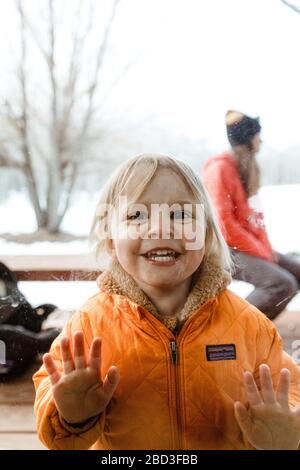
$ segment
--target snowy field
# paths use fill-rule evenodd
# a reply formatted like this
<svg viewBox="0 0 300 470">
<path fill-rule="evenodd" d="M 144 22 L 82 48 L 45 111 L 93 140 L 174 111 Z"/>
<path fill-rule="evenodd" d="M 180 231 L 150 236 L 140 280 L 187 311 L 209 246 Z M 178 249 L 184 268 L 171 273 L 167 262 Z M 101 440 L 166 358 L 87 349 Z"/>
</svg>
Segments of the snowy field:
<svg viewBox="0 0 300 470">
<path fill-rule="evenodd" d="M 266 224 L 273 248 L 283 253 L 294 252 L 300 253 L 300 219 L 299 215 L 300 191 L 300 185 L 289 185 L 287 186 L 270 186 L 262 188 L 258 197 L 252 201 L 253 206 L 264 211 Z M 56 282 L 21 282 L 20 287 L 23 293 L 33 305 L 48 302 L 54 303 L 61 308 L 68 308 L 75 309 L 81 306 L 89 296 L 93 295 L 97 290 L 96 282 Z M 11 193 L 8 199 L 0 205 L 0 233 L 8 232 L 16 234 L 34 231 L 36 227 L 33 212 L 24 195 L 19 193 Z M 0 260 L 2 255 L 53 254 L 80 254 L 89 252 L 89 243 L 82 241 L 75 241 L 67 243 L 56 243 L 42 242 L 26 245 L 8 242 L 0 238 Z M 88 234 L 97 200 L 97 195 L 90 195 L 86 192 L 80 192 L 66 216 L 62 228 L 65 231 L 80 235 Z M 246 283 L 234 281 L 229 287 L 238 294 L 244 297 L 254 289 L 252 285 Z M 289 305 L 289 309 L 294 310 L 300 309 L 300 293 Z"/>
</svg>

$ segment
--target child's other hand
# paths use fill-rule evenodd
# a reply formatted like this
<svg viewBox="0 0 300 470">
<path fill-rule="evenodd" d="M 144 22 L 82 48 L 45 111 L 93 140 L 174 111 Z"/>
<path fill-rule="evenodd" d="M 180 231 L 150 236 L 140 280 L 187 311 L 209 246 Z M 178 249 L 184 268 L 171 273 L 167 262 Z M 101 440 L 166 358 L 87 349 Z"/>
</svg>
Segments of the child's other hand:
<svg viewBox="0 0 300 470">
<path fill-rule="evenodd" d="M 61 416 L 69 423 L 79 423 L 99 414 L 104 410 L 110 401 L 115 390 L 119 382 L 119 373 L 117 367 L 114 366 L 110 367 L 103 382 L 101 376 L 101 338 L 94 338 L 89 353 L 89 357 L 87 362 L 84 353 L 84 339 L 81 331 L 74 334 L 74 359 L 71 354 L 69 340 L 67 337 L 63 338 L 60 345 L 63 368 L 63 374 L 58 370 L 54 360 L 50 354 L 45 354 L 43 358 L 44 364 L 51 381 L 53 396 L 58 410 Z"/>
<path fill-rule="evenodd" d="M 249 407 L 248 409 L 240 402 L 235 402 L 235 416 L 242 431 L 247 439 L 256 449 L 267 450 L 278 450 L 297 449 L 300 442 L 300 405 L 294 408 L 290 408 L 288 402 L 288 396 L 290 384 L 290 373 L 288 369 L 281 369 L 278 386 L 275 394 L 273 387 L 269 366 L 262 364 L 259 369 L 260 377 L 261 391 L 259 391 L 251 372 L 244 373 L 244 380 Z"/>
</svg>

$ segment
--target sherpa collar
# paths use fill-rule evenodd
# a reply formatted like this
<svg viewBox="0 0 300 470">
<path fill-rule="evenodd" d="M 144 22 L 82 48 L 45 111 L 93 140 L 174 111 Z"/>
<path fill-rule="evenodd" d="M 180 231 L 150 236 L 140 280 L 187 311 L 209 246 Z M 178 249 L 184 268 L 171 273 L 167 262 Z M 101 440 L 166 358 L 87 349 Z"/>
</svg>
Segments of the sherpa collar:
<svg viewBox="0 0 300 470">
<path fill-rule="evenodd" d="M 181 327 L 182 325 L 192 313 L 209 299 L 216 297 L 219 292 L 227 287 L 231 280 L 231 275 L 220 267 L 213 256 L 202 262 L 193 276 L 190 293 L 181 311 L 174 315 L 161 315 L 149 298 L 140 288 L 134 280 L 122 267 L 116 259 L 112 261 L 109 269 L 101 274 L 97 279 L 97 283 L 101 291 L 111 294 L 116 294 L 125 296 L 150 312 L 169 328 L 173 331 Z"/>
</svg>

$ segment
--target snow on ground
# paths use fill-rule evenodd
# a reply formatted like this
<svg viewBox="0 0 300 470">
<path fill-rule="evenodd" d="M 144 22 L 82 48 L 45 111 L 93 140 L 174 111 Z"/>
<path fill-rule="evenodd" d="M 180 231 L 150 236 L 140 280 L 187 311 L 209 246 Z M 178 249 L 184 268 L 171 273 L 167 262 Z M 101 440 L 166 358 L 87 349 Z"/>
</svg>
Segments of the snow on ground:
<svg viewBox="0 0 300 470">
<path fill-rule="evenodd" d="M 283 186 L 267 186 L 262 188 L 258 197 L 254 198 L 251 202 L 253 206 L 264 211 L 266 224 L 270 239 L 275 249 L 283 253 L 292 252 L 300 252 L 300 218 L 297 213 L 300 199 L 300 185 L 287 185 Z M 29 301 L 34 305 L 46 302 L 51 302 L 62 308 L 68 308 L 75 309 L 79 307 L 92 295 L 98 290 L 95 282 L 56 282 L 20 282 L 20 288 Z M 33 211 L 23 193 L 12 192 L 6 201 L 0 204 L 0 232 L 21 233 L 30 233 L 36 229 Z M 67 243 L 60 243 L 40 242 L 26 245 L 8 242 L 0 238 L 0 255 L 29 254 L 72 254 L 87 253 L 89 249 L 88 241 L 74 241 Z M 88 234 L 96 205 L 98 195 L 80 192 L 66 216 L 62 228 L 65 231 L 80 235 Z M 244 282 L 234 281 L 229 288 L 243 297 L 247 296 L 254 287 Z M 289 309 L 300 310 L 300 293 L 289 305 Z"/>
<path fill-rule="evenodd" d="M 21 291 L 34 306 L 37 306 L 43 303 L 52 303 L 56 305 L 61 309 L 76 309 L 82 306 L 86 300 L 97 292 L 97 286 L 95 281 L 92 282 L 88 281 L 79 281 L 75 282 L 71 281 L 51 281 L 43 282 L 35 281 L 31 282 L 29 281 L 19 282 L 19 287 Z"/>
<path fill-rule="evenodd" d="M 252 205 L 262 209 L 265 215 L 265 221 L 272 246 L 278 251 L 283 253 L 294 252 L 300 253 L 300 219 L 299 214 L 300 192 L 300 185 L 283 185 L 279 186 L 266 186 L 261 189 L 258 196 Z"/>
<path fill-rule="evenodd" d="M 33 208 L 30 205 L 26 196 L 24 193 L 12 191 L 6 200 L 0 203 L 0 233 L 9 233 L 13 234 L 24 233 L 31 233 L 37 229 Z M 61 227 L 62 231 L 70 232 L 76 235 L 87 235 L 89 232 L 97 202 L 98 194 L 90 194 L 85 191 L 80 191 L 77 195 L 76 199 L 66 214 Z M 52 250 L 56 251 L 58 247 L 53 244 L 51 251 L 48 251 L 49 247 L 45 244 L 45 252 L 49 254 Z M 33 248 L 25 247 L 26 253 L 31 253 L 31 249 L 35 250 L 35 248 L 39 244 L 34 244 Z M 0 252 L 3 251 L 1 245 L 2 241 L 0 239 Z"/>
</svg>

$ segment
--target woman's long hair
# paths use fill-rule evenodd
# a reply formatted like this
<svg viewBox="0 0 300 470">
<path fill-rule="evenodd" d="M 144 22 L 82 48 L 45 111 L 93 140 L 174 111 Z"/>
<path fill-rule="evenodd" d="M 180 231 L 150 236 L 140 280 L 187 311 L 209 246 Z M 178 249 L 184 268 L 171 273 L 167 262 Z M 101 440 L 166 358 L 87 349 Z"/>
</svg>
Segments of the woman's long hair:
<svg viewBox="0 0 300 470">
<path fill-rule="evenodd" d="M 237 161 L 238 169 L 242 184 L 244 188 L 248 198 L 255 195 L 258 191 L 260 186 L 260 170 L 257 163 L 254 151 L 253 151 L 251 143 L 247 145 L 237 145 L 232 148 Z"/>
</svg>

